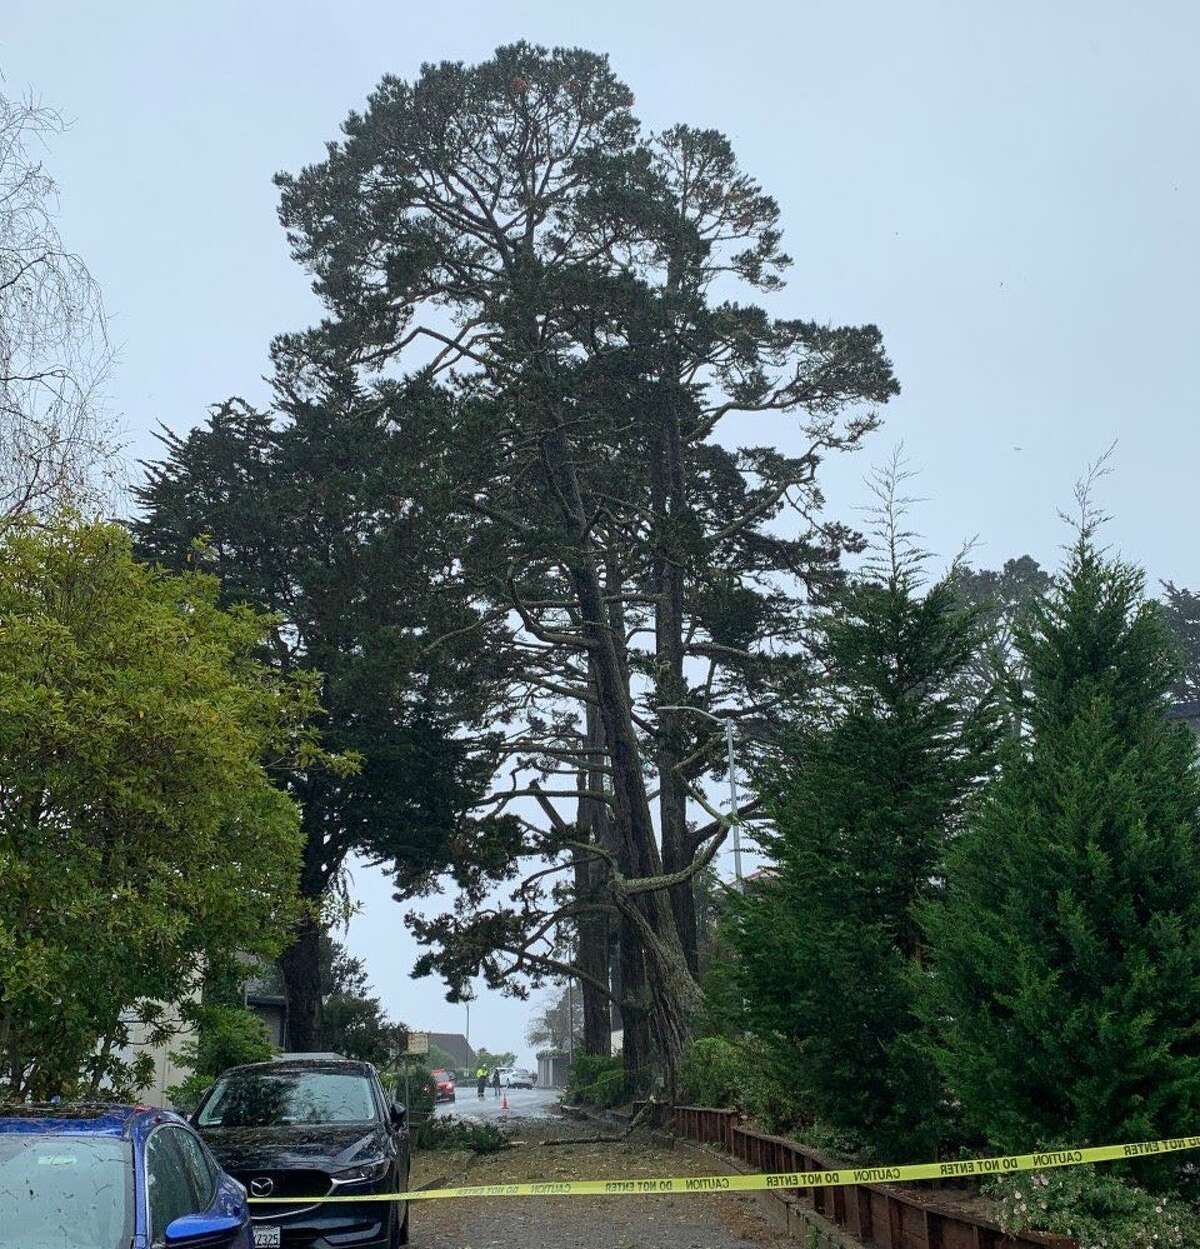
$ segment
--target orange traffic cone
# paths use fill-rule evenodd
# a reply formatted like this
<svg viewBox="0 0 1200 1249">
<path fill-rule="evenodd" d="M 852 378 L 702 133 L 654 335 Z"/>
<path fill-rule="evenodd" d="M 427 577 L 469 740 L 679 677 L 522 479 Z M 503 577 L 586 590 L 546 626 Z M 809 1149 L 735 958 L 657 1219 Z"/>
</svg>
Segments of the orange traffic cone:
<svg viewBox="0 0 1200 1249">
<path fill-rule="evenodd" d="M 502 1090 L 502 1098 L 500 1108 L 503 1112 L 509 1110 L 506 1088 Z"/>
</svg>

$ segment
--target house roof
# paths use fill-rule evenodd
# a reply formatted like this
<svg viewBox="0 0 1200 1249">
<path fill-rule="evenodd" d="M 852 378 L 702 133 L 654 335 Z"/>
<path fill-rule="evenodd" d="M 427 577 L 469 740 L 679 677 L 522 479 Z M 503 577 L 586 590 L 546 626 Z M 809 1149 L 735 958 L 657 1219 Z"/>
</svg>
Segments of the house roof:
<svg viewBox="0 0 1200 1249">
<path fill-rule="evenodd" d="M 447 1034 L 433 1032 L 429 1034 L 430 1043 L 453 1057 L 457 1066 L 467 1068 L 475 1067 L 476 1059 L 476 1053 L 463 1034 Z"/>
</svg>

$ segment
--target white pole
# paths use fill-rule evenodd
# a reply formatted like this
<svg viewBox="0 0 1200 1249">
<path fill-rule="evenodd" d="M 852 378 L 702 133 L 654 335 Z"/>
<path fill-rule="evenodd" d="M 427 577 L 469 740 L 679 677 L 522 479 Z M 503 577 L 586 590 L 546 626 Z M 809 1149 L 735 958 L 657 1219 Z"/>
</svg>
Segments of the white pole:
<svg viewBox="0 0 1200 1249">
<path fill-rule="evenodd" d="M 736 780 L 734 735 L 735 731 L 734 721 L 727 717 L 724 722 L 725 726 L 727 753 L 727 762 L 730 796 L 730 817 L 732 824 L 735 871 L 735 877 L 740 889 L 743 879 L 741 855 L 740 826 L 738 815 L 738 801 Z"/>
<path fill-rule="evenodd" d="M 568 1045 L 569 1055 L 572 1062 L 574 1057 L 573 1014 L 574 1006 L 573 983 L 573 978 L 568 976 L 568 1004 L 567 1017 Z"/>
</svg>

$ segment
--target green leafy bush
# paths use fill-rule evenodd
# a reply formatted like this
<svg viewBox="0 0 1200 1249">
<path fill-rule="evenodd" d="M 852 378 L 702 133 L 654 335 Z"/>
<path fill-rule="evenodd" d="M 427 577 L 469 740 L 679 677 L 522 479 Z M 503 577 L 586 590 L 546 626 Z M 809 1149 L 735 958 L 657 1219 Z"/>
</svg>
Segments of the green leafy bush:
<svg viewBox="0 0 1200 1249">
<path fill-rule="evenodd" d="M 717 1107 L 742 1107 L 745 1102 L 747 1067 L 746 1055 L 738 1044 L 725 1038 L 712 1036 L 698 1039 L 690 1044 L 685 1054 L 680 1071 L 681 1092 L 685 1100 L 694 1105 Z"/>
<path fill-rule="evenodd" d="M 1200 1244 L 1200 1217 L 1180 1198 L 1152 1194 L 1115 1174 L 1086 1167 L 1000 1178 L 985 1186 L 985 1190 L 997 1203 L 997 1220 L 1010 1234 L 1033 1230 L 1074 1237 L 1082 1249 L 1187 1249 Z"/>
<path fill-rule="evenodd" d="M 619 1106 L 626 1100 L 629 1092 L 622 1058 L 590 1055 L 580 1055 L 575 1060 L 568 1085 L 565 1091 L 565 1100 L 571 1103 L 607 1107 Z"/>
<path fill-rule="evenodd" d="M 203 1005 L 194 1012 L 197 1034 L 196 1039 L 186 1042 L 171 1057 L 182 1066 L 190 1068 L 192 1073 L 182 1083 L 167 1088 L 166 1093 L 172 1105 L 179 1113 L 187 1115 L 194 1111 L 203 1093 L 222 1072 L 231 1067 L 271 1059 L 273 1049 L 261 1019 L 246 1007 L 235 1005 Z"/>
<path fill-rule="evenodd" d="M 792 1050 L 787 1046 L 785 1053 L 777 1055 L 756 1051 L 747 1053 L 745 1088 L 742 1101 L 743 1108 L 767 1132 L 792 1131 L 811 1120 L 811 1108 L 804 1104 L 802 1093 L 792 1073 Z"/>
</svg>

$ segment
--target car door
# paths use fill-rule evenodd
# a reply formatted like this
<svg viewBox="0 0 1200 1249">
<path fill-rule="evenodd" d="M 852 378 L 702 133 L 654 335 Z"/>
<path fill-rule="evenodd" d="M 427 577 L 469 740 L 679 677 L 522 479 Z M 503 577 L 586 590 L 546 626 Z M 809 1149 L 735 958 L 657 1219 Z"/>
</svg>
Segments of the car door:
<svg viewBox="0 0 1200 1249">
<path fill-rule="evenodd" d="M 147 1139 L 145 1150 L 145 1166 L 150 1243 L 156 1248 L 165 1244 L 165 1230 L 176 1218 L 198 1213 L 205 1207 L 197 1207 L 198 1196 L 179 1139 L 184 1133 L 177 1127 L 169 1124 L 155 1128 Z"/>
</svg>

